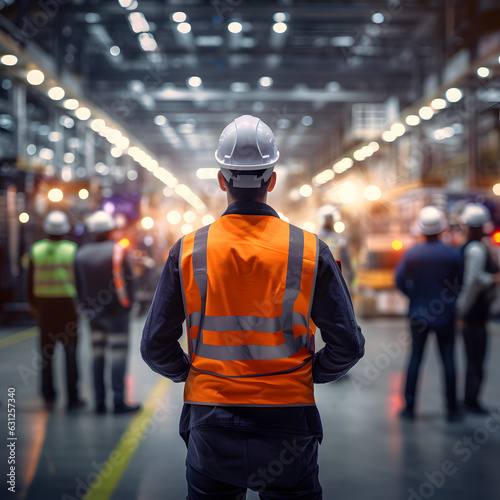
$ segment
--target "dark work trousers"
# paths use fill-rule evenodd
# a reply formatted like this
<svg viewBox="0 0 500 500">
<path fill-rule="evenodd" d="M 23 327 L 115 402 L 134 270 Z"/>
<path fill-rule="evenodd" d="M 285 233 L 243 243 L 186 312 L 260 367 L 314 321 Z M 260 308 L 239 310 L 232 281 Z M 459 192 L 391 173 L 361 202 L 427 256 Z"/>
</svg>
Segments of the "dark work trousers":
<svg viewBox="0 0 500 500">
<path fill-rule="evenodd" d="M 120 318 L 115 317 L 108 320 L 102 318 L 97 321 L 91 322 L 93 353 L 94 359 L 93 364 L 95 395 L 96 406 L 100 406 L 105 405 L 106 395 L 104 375 L 105 369 L 105 361 L 106 349 L 111 357 L 111 382 L 113 393 L 114 405 L 120 405 L 124 403 L 125 391 L 125 377 L 128 347 L 128 326 L 129 320 L 126 312 L 126 317 Z"/>
<path fill-rule="evenodd" d="M 442 326 L 432 327 L 420 320 L 410 319 L 410 324 L 412 339 L 412 352 L 408 368 L 405 393 L 407 407 L 413 411 L 416 401 L 416 392 L 420 366 L 423 356 L 425 344 L 429 333 L 433 330 L 436 334 L 438 345 L 444 368 L 446 391 L 447 406 L 448 410 L 454 410 L 457 408 L 456 393 L 456 379 L 454 357 L 454 341 L 455 331 L 454 320 Z"/>
<path fill-rule="evenodd" d="M 478 406 L 478 398 L 483 378 L 483 366 L 486 352 L 487 338 L 486 322 L 485 320 L 487 316 L 485 316 L 483 321 L 478 319 L 474 321 L 470 321 L 464 320 L 463 333 L 462 331 L 467 357 L 467 365 L 465 389 L 465 396 L 464 401 L 466 405 L 474 406 Z"/>
<path fill-rule="evenodd" d="M 258 492 L 261 500 L 318 500 L 322 499 L 322 491 L 318 477 L 318 441 L 316 437 L 281 432 L 263 431 L 258 429 L 221 427 L 198 427 L 190 431 L 186 461 L 188 490 L 187 500 L 245 500 L 247 488 Z"/>
<path fill-rule="evenodd" d="M 76 357 L 77 341 L 77 324 L 78 318 L 73 299 L 69 298 L 43 298 L 37 297 L 34 306 L 36 311 L 40 329 L 42 364 L 41 374 L 42 378 L 42 394 L 46 402 L 53 402 L 56 398 L 56 393 L 53 381 L 52 361 L 57 341 L 61 342 L 65 349 L 66 367 L 66 382 L 68 402 L 69 406 L 78 400 L 77 382 L 78 376 Z"/>
</svg>

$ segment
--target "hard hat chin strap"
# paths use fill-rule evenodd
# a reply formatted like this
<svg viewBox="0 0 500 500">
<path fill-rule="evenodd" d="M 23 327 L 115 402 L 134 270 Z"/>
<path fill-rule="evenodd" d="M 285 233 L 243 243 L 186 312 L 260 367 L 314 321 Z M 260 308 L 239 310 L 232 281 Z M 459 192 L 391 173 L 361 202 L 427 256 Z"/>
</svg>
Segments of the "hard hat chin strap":
<svg viewBox="0 0 500 500">
<path fill-rule="evenodd" d="M 261 185 L 269 180 L 271 176 L 273 171 L 273 167 L 264 170 L 258 174 L 252 173 L 253 174 L 236 173 L 236 171 L 223 168 L 221 168 L 221 172 L 227 182 L 231 180 L 233 181 L 233 186 L 236 188 L 257 188 L 261 187 Z"/>
</svg>

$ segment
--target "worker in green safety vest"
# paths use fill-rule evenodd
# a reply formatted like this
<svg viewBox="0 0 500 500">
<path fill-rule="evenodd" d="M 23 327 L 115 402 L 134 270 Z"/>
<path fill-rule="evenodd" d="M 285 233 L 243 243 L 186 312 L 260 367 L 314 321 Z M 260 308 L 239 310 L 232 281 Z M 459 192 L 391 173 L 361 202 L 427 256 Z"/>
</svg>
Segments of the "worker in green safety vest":
<svg viewBox="0 0 500 500">
<path fill-rule="evenodd" d="M 78 317 L 75 304 L 76 288 L 73 268 L 77 245 L 63 238 L 71 228 L 67 215 L 63 212 L 55 210 L 49 213 L 44 222 L 43 228 L 48 237 L 33 244 L 30 251 L 30 263 L 28 277 L 28 292 L 30 304 L 39 323 L 40 331 L 42 364 L 41 369 L 42 394 L 48 411 L 53 408 L 56 397 L 53 379 L 52 363 L 56 342 L 60 341 L 65 348 L 66 364 L 67 405 L 68 410 L 73 410 L 81 407 L 86 403 L 78 397 L 77 383 L 78 377 L 76 357 Z"/>
</svg>

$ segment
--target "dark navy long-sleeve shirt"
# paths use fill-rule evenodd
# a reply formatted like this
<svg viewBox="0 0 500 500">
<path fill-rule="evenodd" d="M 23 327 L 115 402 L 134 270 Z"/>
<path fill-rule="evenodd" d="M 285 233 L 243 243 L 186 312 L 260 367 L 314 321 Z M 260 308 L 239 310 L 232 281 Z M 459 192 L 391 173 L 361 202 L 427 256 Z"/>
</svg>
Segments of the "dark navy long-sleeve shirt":
<svg viewBox="0 0 500 500">
<path fill-rule="evenodd" d="M 438 240 L 433 240 L 410 248 L 405 254 L 399 263 L 396 270 L 396 286 L 410 299 L 409 310 L 410 318 L 423 321 L 432 326 L 439 326 L 454 320 L 455 316 L 455 304 L 462 282 L 462 259 L 460 251 Z"/>
<path fill-rule="evenodd" d="M 313 379 L 315 383 L 324 383 L 336 380 L 350 369 L 364 355 L 364 338 L 356 321 L 349 293 L 338 266 L 326 244 L 320 240 L 317 276 L 311 313 L 311 318 L 319 329 L 326 346 L 314 355 L 312 362 Z M 178 341 L 182 334 L 182 324 L 185 320 L 179 272 L 180 239 L 171 249 L 156 291 L 144 328 L 141 344 L 141 354 L 146 363 L 156 372 L 176 382 L 182 382 L 186 380 L 190 367 L 189 357 L 182 349 Z M 190 429 L 199 426 L 253 427 L 267 430 L 286 431 L 322 437 L 322 428 L 318 410 L 315 406 L 293 407 L 234 407 L 185 404 L 181 416 L 180 433 L 186 439 Z M 255 202 L 237 202 L 230 205 L 222 216 L 230 214 L 279 216 L 269 205 Z"/>
</svg>

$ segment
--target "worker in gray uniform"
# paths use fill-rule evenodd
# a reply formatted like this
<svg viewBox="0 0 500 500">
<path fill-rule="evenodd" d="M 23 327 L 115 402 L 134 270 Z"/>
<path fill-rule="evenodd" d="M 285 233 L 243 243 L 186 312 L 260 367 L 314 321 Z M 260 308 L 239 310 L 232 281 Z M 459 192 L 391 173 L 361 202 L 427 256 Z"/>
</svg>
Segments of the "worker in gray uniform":
<svg viewBox="0 0 500 500">
<path fill-rule="evenodd" d="M 134 412 L 141 408 L 138 404 L 129 405 L 125 403 L 125 377 L 128 346 L 130 310 L 133 299 L 133 270 L 125 249 L 120 243 L 116 243 L 111 239 L 111 235 L 116 226 L 113 216 L 104 211 L 97 211 L 87 219 L 87 229 L 96 236 L 96 242 L 84 245 L 77 253 L 75 261 L 75 270 L 77 290 L 80 303 L 80 309 L 86 315 L 91 327 L 94 362 L 95 408 L 96 413 L 101 414 L 106 412 L 106 395 L 104 377 L 106 346 L 111 352 L 111 375 L 114 398 L 114 414 Z"/>
</svg>

